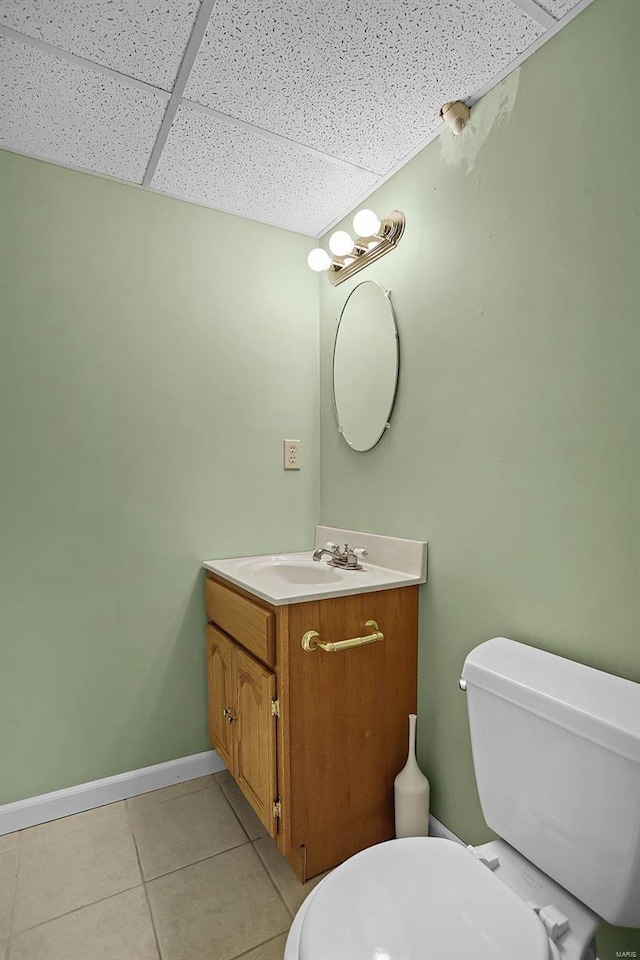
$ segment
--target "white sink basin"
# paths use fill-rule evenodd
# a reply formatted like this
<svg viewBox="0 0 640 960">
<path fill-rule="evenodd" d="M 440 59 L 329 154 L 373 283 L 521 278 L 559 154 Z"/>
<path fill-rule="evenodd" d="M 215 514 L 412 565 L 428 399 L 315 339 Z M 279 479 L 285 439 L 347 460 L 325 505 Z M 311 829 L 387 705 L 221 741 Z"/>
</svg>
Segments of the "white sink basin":
<svg viewBox="0 0 640 960">
<path fill-rule="evenodd" d="M 281 556 L 268 557 L 251 559 L 239 564 L 239 571 L 246 571 L 249 576 L 257 577 L 263 577 L 277 584 L 302 585 L 317 585 L 341 583 L 347 571 L 342 571 L 325 563 L 314 561 L 308 556 L 297 559 Z"/>
<path fill-rule="evenodd" d="M 301 602 L 405 586 L 426 581 L 426 543 L 385 537 L 357 532 L 318 527 L 316 531 L 315 546 L 322 545 L 329 539 L 362 547 L 368 551 L 368 556 L 362 560 L 363 570 L 349 570 L 330 566 L 325 559 L 317 561 L 312 560 L 313 547 L 306 552 L 205 561 L 203 565 L 207 569 L 274 605 Z"/>
</svg>

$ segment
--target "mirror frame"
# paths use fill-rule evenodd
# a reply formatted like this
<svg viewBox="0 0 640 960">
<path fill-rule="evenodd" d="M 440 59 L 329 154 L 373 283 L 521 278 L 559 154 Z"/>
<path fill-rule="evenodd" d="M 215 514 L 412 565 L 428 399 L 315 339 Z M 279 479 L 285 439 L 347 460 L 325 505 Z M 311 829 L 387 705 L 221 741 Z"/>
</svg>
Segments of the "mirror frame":
<svg viewBox="0 0 640 960">
<path fill-rule="evenodd" d="M 339 433 L 347 444 L 354 452 L 363 453 L 370 451 L 379 443 L 382 437 L 391 426 L 391 418 L 397 397 L 400 374 L 401 356 L 399 332 L 393 304 L 391 300 L 391 290 L 385 288 L 375 280 L 364 280 L 354 286 L 348 295 L 341 309 L 334 339 L 332 359 L 332 394 L 334 414 L 338 428 Z M 387 414 L 379 434 L 371 445 L 363 449 L 357 448 L 347 439 L 338 412 L 335 391 L 335 368 L 336 348 L 341 324 L 350 299 L 356 291 L 365 284 L 373 284 L 379 288 L 387 300 L 388 307 L 393 325 L 397 357 L 395 383 Z"/>
</svg>

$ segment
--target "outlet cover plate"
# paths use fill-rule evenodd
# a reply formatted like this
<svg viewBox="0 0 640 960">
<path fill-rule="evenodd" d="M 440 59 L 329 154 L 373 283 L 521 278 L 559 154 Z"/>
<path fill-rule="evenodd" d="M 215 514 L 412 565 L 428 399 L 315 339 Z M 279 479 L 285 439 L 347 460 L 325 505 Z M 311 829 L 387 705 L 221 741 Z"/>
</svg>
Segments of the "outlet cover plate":
<svg viewBox="0 0 640 960">
<path fill-rule="evenodd" d="M 288 440 L 284 439 L 283 444 L 284 470 L 300 470 L 300 440 Z"/>
</svg>

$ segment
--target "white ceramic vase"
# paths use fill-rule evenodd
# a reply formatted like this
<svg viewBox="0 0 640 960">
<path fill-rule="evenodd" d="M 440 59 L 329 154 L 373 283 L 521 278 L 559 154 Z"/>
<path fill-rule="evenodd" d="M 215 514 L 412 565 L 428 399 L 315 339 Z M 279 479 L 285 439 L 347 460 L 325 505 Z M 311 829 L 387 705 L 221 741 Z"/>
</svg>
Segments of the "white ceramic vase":
<svg viewBox="0 0 640 960">
<path fill-rule="evenodd" d="M 415 750 L 416 728 L 416 715 L 412 713 L 409 717 L 409 747 L 407 761 L 404 767 L 396 777 L 394 783 L 395 824 L 396 838 L 428 835 L 428 826 L 430 787 L 427 779 L 418 766 Z"/>
</svg>

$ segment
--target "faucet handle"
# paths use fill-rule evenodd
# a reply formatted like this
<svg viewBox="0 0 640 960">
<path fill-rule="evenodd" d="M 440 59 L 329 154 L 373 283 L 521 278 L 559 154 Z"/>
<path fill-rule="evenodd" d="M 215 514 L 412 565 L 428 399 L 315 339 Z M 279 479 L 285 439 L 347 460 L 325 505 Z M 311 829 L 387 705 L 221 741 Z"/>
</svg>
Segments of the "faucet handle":
<svg viewBox="0 0 640 960">
<path fill-rule="evenodd" d="M 360 557 L 364 557 L 368 556 L 368 551 L 364 548 L 354 548 L 352 551 L 355 556 Z"/>
<path fill-rule="evenodd" d="M 335 543 L 331 541 L 327 541 L 323 547 L 327 550 L 333 551 L 337 549 L 338 549 L 338 545 Z"/>
</svg>

